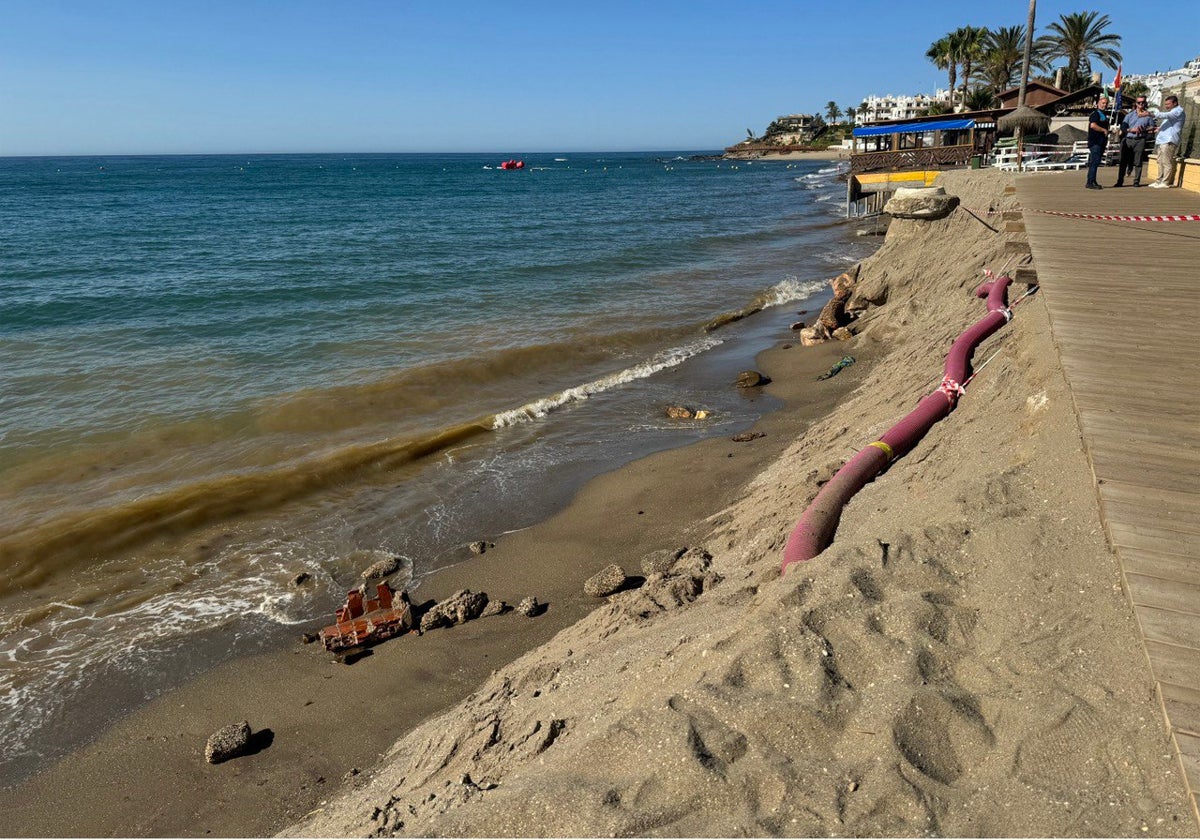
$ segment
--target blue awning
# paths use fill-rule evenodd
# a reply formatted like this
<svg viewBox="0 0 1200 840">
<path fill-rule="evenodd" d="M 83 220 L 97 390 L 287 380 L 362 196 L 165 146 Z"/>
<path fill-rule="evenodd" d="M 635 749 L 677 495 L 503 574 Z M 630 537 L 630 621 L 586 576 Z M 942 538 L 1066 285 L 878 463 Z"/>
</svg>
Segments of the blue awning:
<svg viewBox="0 0 1200 840">
<path fill-rule="evenodd" d="M 959 130 L 974 128 L 976 124 L 975 119 L 949 119 L 945 120 L 908 123 L 877 126 L 864 126 L 854 128 L 852 133 L 854 137 L 864 137 L 884 135 L 911 133 L 923 133 L 932 131 Z"/>
</svg>

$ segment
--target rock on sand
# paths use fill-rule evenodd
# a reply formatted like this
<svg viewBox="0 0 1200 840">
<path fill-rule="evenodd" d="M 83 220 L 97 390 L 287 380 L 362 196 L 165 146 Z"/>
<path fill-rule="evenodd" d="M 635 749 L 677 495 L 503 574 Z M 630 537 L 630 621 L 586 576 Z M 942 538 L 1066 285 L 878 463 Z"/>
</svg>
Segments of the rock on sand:
<svg viewBox="0 0 1200 840">
<path fill-rule="evenodd" d="M 480 616 L 488 604 L 488 597 L 486 593 L 473 593 L 469 590 L 460 590 L 444 601 L 436 604 L 421 617 L 420 629 L 423 633 L 434 628 L 457 625 Z"/>
<path fill-rule="evenodd" d="M 583 587 L 585 594 L 594 597 L 605 597 L 618 591 L 627 583 L 628 577 L 622 568 L 616 564 L 612 564 L 603 569 L 585 582 Z"/>
<path fill-rule="evenodd" d="M 226 726 L 218 730 L 209 737 L 205 749 L 205 760 L 211 764 L 217 764 L 245 754 L 248 749 L 252 732 L 249 723 L 244 721 Z"/>
</svg>

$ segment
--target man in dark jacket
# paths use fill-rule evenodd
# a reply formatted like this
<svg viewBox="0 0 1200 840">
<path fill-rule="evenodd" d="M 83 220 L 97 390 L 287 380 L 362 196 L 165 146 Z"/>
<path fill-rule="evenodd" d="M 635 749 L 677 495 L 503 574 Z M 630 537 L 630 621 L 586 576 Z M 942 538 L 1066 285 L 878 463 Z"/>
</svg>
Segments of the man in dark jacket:
<svg viewBox="0 0 1200 840">
<path fill-rule="evenodd" d="M 1089 152 L 1086 189 L 1102 189 L 1097 180 L 1097 171 L 1104 154 L 1107 144 L 1109 128 L 1109 117 L 1106 112 L 1108 105 L 1108 98 L 1102 95 L 1098 102 L 1098 107 L 1089 115 L 1088 134 L 1088 146 Z"/>
</svg>

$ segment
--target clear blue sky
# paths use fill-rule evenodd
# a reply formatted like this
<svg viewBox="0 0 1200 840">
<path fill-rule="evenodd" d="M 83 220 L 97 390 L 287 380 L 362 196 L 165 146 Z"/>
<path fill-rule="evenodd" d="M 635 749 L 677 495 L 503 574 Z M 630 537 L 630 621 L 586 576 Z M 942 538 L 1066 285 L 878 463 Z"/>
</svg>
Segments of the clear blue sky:
<svg viewBox="0 0 1200 840">
<path fill-rule="evenodd" d="M 747 127 L 759 132 L 778 114 L 819 111 L 830 98 L 845 106 L 870 94 L 930 92 L 947 80 L 923 56 L 931 41 L 960 25 L 1024 25 L 1026 0 L 992 0 L 988 3 L 900 0 L 836 2 L 624 0 L 475 2 L 452 0 L 0 0 L 0 155 L 328 151 L 531 151 L 715 149 L 744 138 Z M 1044 1 L 1038 5 L 1038 31 L 1061 14 L 1094 9 L 1108 14 L 1122 39 L 1125 73 L 1177 67 L 1200 53 L 1200 1 L 1148 0 L 1097 3 Z"/>
</svg>

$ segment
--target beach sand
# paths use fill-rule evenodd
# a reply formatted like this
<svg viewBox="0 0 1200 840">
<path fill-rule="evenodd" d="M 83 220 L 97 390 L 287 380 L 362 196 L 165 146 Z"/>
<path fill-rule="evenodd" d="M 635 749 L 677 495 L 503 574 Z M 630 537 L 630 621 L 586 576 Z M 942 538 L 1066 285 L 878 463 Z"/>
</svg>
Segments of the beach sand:
<svg viewBox="0 0 1200 840">
<path fill-rule="evenodd" d="M 956 171 L 941 179 L 981 217 L 960 211 L 939 222 L 894 220 L 882 249 L 863 263 L 860 290 L 882 305 L 868 309 L 848 350 L 876 360 L 849 400 L 795 439 L 730 506 L 677 540 L 711 551 L 711 565 L 685 556 L 671 575 L 620 595 L 488 680 L 463 703 L 402 738 L 378 768 L 288 833 L 299 835 L 713 835 L 1188 836 L 1198 833 L 1114 557 L 1104 541 L 1093 482 L 1041 299 L 1023 300 L 1013 321 L 978 351 L 980 363 L 995 353 L 952 415 L 848 505 L 832 547 L 781 578 L 780 555 L 788 533 L 822 480 L 936 387 L 948 344 L 985 311 L 973 293 L 984 267 L 1002 268 L 1011 239 L 986 211 L 1013 207 L 1008 175 Z"/>
<path fill-rule="evenodd" d="M 512 613 L 387 642 L 353 665 L 338 665 L 313 645 L 235 662 L 155 700 L 33 780 L 0 795 L 5 834 L 90 835 L 463 835 L 488 836 L 707 835 L 1191 836 L 1197 833 L 1114 557 L 1105 544 L 1090 473 L 1041 300 L 1031 296 L 976 358 L 997 352 L 950 417 L 850 503 L 830 549 L 781 578 L 779 567 L 785 538 L 822 481 L 937 386 L 948 344 L 985 311 L 972 294 L 984 267 L 1001 268 L 1011 238 L 963 211 L 937 222 L 893 221 L 883 247 L 862 265 L 859 289 L 872 300 L 852 341 L 802 349 L 789 335 L 759 359 L 784 407 L 755 426 L 766 436 L 742 444 L 719 438 L 642 460 L 589 483 L 562 513 L 431 579 L 419 595 L 440 598 L 464 586 L 511 602 L 535 594 L 550 610 L 532 620 Z M 582 595 L 582 581 L 611 562 L 640 575 L 643 557 L 689 547 L 669 574 L 649 574 L 641 586 L 601 600 Z M 203 762 L 204 739 L 216 728 L 243 718 L 268 735 L 258 753 L 215 766 Z M 1003 173 L 955 172 L 942 179 L 972 209 L 1012 207 Z M 861 361 L 823 384 L 813 378 L 847 352 Z"/>
</svg>

